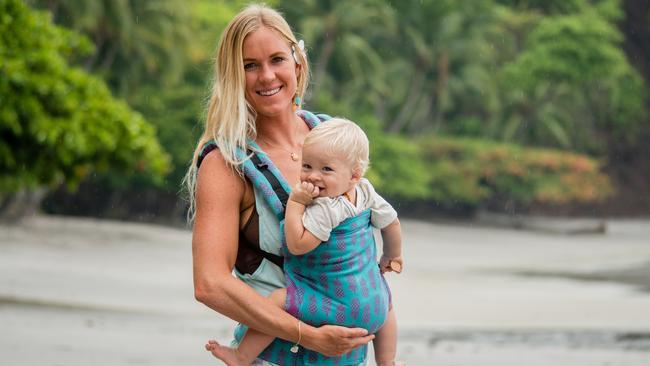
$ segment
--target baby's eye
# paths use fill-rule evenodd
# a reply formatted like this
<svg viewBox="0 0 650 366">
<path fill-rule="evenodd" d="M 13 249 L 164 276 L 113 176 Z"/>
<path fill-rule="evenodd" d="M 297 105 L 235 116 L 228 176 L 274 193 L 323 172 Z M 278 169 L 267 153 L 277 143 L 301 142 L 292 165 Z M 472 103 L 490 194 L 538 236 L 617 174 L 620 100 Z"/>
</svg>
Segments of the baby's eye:
<svg viewBox="0 0 650 366">
<path fill-rule="evenodd" d="M 246 71 L 253 70 L 256 66 L 256 64 L 252 62 L 248 63 L 245 63 L 244 66 L 244 70 Z"/>
<path fill-rule="evenodd" d="M 326 171 L 329 172 L 334 171 L 331 167 L 326 166 L 322 168 L 324 170 L 322 171 Z"/>
<path fill-rule="evenodd" d="M 302 167 L 304 169 L 311 169 L 311 166 L 308 164 L 303 164 Z"/>
</svg>

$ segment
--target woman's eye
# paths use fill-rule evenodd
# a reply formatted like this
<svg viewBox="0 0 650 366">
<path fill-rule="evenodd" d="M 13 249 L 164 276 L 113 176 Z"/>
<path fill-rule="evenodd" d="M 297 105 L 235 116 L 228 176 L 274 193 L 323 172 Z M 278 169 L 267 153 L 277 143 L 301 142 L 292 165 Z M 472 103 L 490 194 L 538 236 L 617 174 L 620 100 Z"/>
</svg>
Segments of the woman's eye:
<svg viewBox="0 0 650 366">
<path fill-rule="evenodd" d="M 248 63 L 244 64 L 244 70 L 246 71 L 254 69 L 256 66 L 256 64 L 254 63 Z"/>
<path fill-rule="evenodd" d="M 279 56 L 275 56 L 277 57 L 273 57 L 272 61 L 275 63 L 279 63 L 284 61 L 285 59 L 286 58 Z"/>
</svg>

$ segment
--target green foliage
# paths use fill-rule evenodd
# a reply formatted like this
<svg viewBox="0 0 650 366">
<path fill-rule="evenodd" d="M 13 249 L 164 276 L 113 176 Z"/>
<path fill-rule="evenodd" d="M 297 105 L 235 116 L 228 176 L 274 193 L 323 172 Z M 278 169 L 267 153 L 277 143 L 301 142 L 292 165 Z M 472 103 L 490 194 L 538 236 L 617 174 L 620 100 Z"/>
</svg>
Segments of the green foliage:
<svg viewBox="0 0 650 366">
<path fill-rule="evenodd" d="M 201 118 L 200 112 L 204 96 L 203 89 L 196 86 L 205 82 L 203 81 L 193 84 L 187 80 L 191 78 L 185 77 L 186 83 L 170 89 L 161 89 L 150 86 L 144 86 L 132 103 L 144 115 L 157 127 L 159 140 L 171 158 L 171 170 L 165 178 L 163 187 L 166 191 L 175 192 L 179 190 L 180 184 L 184 176 L 193 153 L 194 145 L 199 138 L 200 132 L 197 121 Z M 144 177 L 138 177 L 132 182 L 112 182 L 117 185 L 122 186 L 148 187 L 154 183 Z"/>
<path fill-rule="evenodd" d="M 538 83 L 543 80 L 552 83 L 567 83 L 580 85 L 603 76 L 611 67 L 625 61 L 624 55 L 615 47 L 621 42 L 621 35 L 612 25 L 593 14 L 548 17 L 542 20 L 528 37 L 526 50 L 520 54 L 516 62 L 516 68 L 528 70 L 525 75 L 520 71 L 511 76 L 511 82 L 526 90 L 531 90 Z"/>
<path fill-rule="evenodd" d="M 248 2 L 240 0 L 232 1 L 204 0 L 185 0 L 182 5 L 187 8 L 189 19 L 189 23 L 183 25 L 189 28 L 192 36 L 187 42 L 186 46 L 189 52 L 189 56 L 192 66 L 203 63 L 211 59 L 217 47 L 219 37 L 221 32 L 229 21 L 233 18 L 239 9 L 244 7 Z M 274 1 L 267 1 L 266 4 L 273 6 Z"/>
<path fill-rule="evenodd" d="M 594 9 L 603 17 L 611 21 L 617 21 L 622 19 L 623 13 L 620 0 L 496 0 L 496 3 L 501 4 L 521 12 L 535 11 L 547 15 L 564 15 L 575 14 L 587 9 Z"/>
<path fill-rule="evenodd" d="M 589 0 L 497 0 L 498 3 L 520 10 L 520 11 L 535 10 L 548 14 L 564 14 L 577 12 L 584 8 L 587 4 Z"/>
<path fill-rule="evenodd" d="M 555 150 L 526 148 L 516 145 L 491 142 L 483 140 L 428 136 L 419 140 L 427 170 L 434 176 L 431 186 L 431 199 L 445 206 L 459 205 L 475 207 L 496 201 L 504 202 L 508 201 L 525 205 L 533 203 L 560 204 L 575 202 L 592 202 L 604 199 L 612 194 L 612 188 L 608 178 L 600 172 L 600 163 L 584 155 L 568 153 Z"/>
<path fill-rule="evenodd" d="M 415 199 L 421 199 L 429 196 L 429 188 L 431 176 L 425 165 L 420 148 L 402 136 L 383 132 L 380 122 L 373 116 L 369 114 L 362 114 L 349 108 L 346 103 L 337 101 L 326 91 L 319 94 L 315 104 L 326 107 L 318 110 L 352 120 L 364 130 L 370 142 L 370 167 L 366 175 L 372 182 L 379 193 L 396 198 Z M 306 109 L 314 110 L 309 104 Z"/>
<path fill-rule="evenodd" d="M 387 130 L 414 136 L 426 131 L 443 131 L 452 123 L 452 119 L 470 117 L 474 114 L 488 114 L 495 106 L 492 60 L 495 56 L 494 49 L 487 39 L 494 25 L 495 7 L 489 2 L 427 0 L 416 6 L 408 2 L 400 2 L 394 5 L 397 13 L 400 34 L 391 41 L 391 45 L 400 51 L 387 56 L 390 61 L 388 66 L 391 89 L 383 95 L 387 113 L 383 119 Z"/>
<path fill-rule="evenodd" d="M 347 117 L 364 125 L 372 141 L 372 167 L 368 173 L 382 193 L 397 197 L 418 198 L 443 195 L 432 179 L 420 147 L 411 141 L 424 133 L 485 138 L 531 147 L 543 146 L 604 156 L 636 146 L 641 129 L 647 128 L 647 88 L 622 51 L 623 37 L 617 27 L 624 21 L 621 0 L 488 0 L 484 1 L 424 0 L 418 2 L 375 0 L 346 1 L 296 0 L 276 0 L 269 3 L 283 12 L 299 37 L 305 39 L 313 77 L 305 108 Z M 165 0 L 158 1 L 108 0 L 24 0 L 28 3 L 52 11 L 54 21 L 86 35 L 95 44 L 68 32 L 66 41 L 59 42 L 58 50 L 69 61 L 105 78 L 110 89 L 156 126 L 162 144 L 171 156 L 171 171 L 161 187 L 167 192 L 177 191 L 196 140 L 210 81 L 210 64 L 221 30 L 237 11 L 248 3 L 242 0 Z M 462 181 L 454 163 L 439 169 L 436 179 L 455 182 L 444 187 L 462 202 L 480 203 L 495 194 L 470 176 Z M 128 178 L 108 172 L 98 180 L 111 189 L 150 189 L 158 184 L 146 174 L 137 174 Z M 2 116 L 3 124 L 9 126 L 11 117 Z M 532 191 L 522 182 L 524 192 Z M 5 77 L 0 85 L 9 85 Z"/>
<path fill-rule="evenodd" d="M 299 32 L 306 36 L 311 61 L 325 70 L 327 77 L 316 78 L 314 98 L 308 101 L 311 108 L 345 116 L 354 120 L 373 119 L 387 131 L 414 137 L 428 131 L 436 131 L 450 135 L 481 137 L 529 146 L 548 146 L 605 156 L 613 141 L 632 147 L 646 117 L 644 102 L 647 94 L 642 79 L 630 65 L 621 48 L 622 37 L 615 24 L 620 18 L 621 10 L 618 0 L 459 2 L 455 1 L 385 2 L 367 0 L 350 5 L 303 0 L 280 2 Z M 382 159 L 398 161 L 412 146 L 397 142 L 389 144 L 391 154 L 380 154 L 372 160 L 378 173 L 369 173 L 381 181 L 383 173 L 390 175 L 392 186 L 401 187 L 389 169 L 383 167 Z M 471 179 L 452 183 L 453 196 L 464 202 L 480 202 L 482 187 L 474 187 Z M 422 159 L 401 158 L 400 165 L 409 165 Z M 445 174 L 455 175 L 456 165 L 449 165 Z M 360 35 L 364 44 L 345 41 Z M 354 16 L 364 8 L 367 17 Z M 336 18 L 335 29 L 327 27 Z M 347 18 L 356 19 L 351 25 L 346 22 Z M 329 40 L 333 38 L 337 40 L 330 48 Z"/>
<path fill-rule="evenodd" d="M 190 45 L 191 34 L 189 26 L 178 26 L 191 21 L 185 1 L 181 0 L 151 1 L 116 0 L 28 0 L 33 5 L 50 10 L 56 23 L 85 35 L 93 41 L 96 50 L 81 60 L 85 68 L 104 77 L 114 94 L 129 101 L 140 85 L 156 78 L 160 84 L 168 86 L 179 81 L 184 72 L 185 60 L 189 52 L 186 48 Z"/>
<path fill-rule="evenodd" d="M 620 47 L 622 36 L 615 26 L 592 10 L 587 10 L 578 14 L 543 18 L 528 36 L 525 49 L 510 63 L 502 69 L 501 80 L 507 101 L 502 120 L 492 125 L 490 131 L 492 136 L 525 144 L 554 146 L 592 153 L 605 153 L 608 139 L 621 139 L 632 145 L 646 116 L 644 109 L 646 93 L 641 77 L 630 65 Z"/>
<path fill-rule="evenodd" d="M 312 67 L 312 84 L 320 86 L 311 90 L 313 97 L 317 99 L 322 90 L 351 105 L 368 104 L 373 102 L 379 92 L 386 93 L 390 88 L 385 73 L 383 60 L 378 45 L 396 34 L 396 20 L 392 9 L 387 2 L 378 0 L 339 1 L 296 0 L 292 1 L 280 1 L 278 5 L 299 36 L 304 37 Z"/>
<path fill-rule="evenodd" d="M 139 112 L 156 127 L 160 141 L 171 158 L 171 171 L 164 179 L 162 189 L 168 192 L 176 192 L 186 171 L 199 131 L 198 127 L 208 90 L 211 61 L 221 30 L 244 3 L 243 1 L 179 0 L 156 1 L 104 0 L 99 1 L 77 0 L 73 1 L 47 0 L 29 0 L 32 4 L 51 11 L 56 22 L 74 29 L 84 34 L 96 43 L 95 50 L 79 60 L 87 69 L 104 76 L 113 92 L 126 99 L 130 106 Z M 148 175 L 137 174 L 128 178 L 106 175 L 95 178 L 94 182 L 108 190 L 121 190 L 126 188 L 147 190 L 160 185 L 160 179 L 154 180 Z"/>
<path fill-rule="evenodd" d="M 482 1 L 423 0 L 417 3 L 366 0 L 353 3 L 305 0 L 280 1 L 291 22 L 306 37 L 315 72 L 314 103 L 318 109 L 330 110 L 328 105 L 319 104 L 323 92 L 356 114 L 372 114 L 380 121 L 386 131 L 414 136 L 426 131 L 489 138 L 532 146 L 549 146 L 606 156 L 612 140 L 628 147 L 638 143 L 635 139 L 647 116 L 644 106 L 647 91 L 643 81 L 629 63 L 622 49 L 623 38 L 617 27 L 623 13 L 619 0 L 572 0 L 568 1 L 508 0 Z"/>
<path fill-rule="evenodd" d="M 370 153 L 371 161 L 370 168 L 366 175 L 373 183 L 378 191 L 382 194 L 397 198 L 414 199 L 421 199 L 430 196 L 429 187 L 431 176 L 422 157 L 419 146 L 400 136 L 383 133 L 378 121 L 369 115 L 355 121 L 364 129 L 370 141 Z"/>
<path fill-rule="evenodd" d="M 82 51 L 88 53 L 91 49 L 88 40 L 52 24 L 47 14 L 30 10 L 21 0 L 0 0 L 0 133 L 2 140 L 0 147 L 0 169 L 4 173 L 0 179 L 0 191 L 11 192 L 21 189 L 54 184 L 64 181 L 73 186 L 92 171 L 111 171 L 115 174 L 130 174 L 134 170 L 146 173 L 160 179 L 168 168 L 168 158 L 156 140 L 155 129 L 123 102 L 114 99 L 103 82 L 80 69 L 69 66 L 67 60 Z"/>
<path fill-rule="evenodd" d="M 132 94 L 130 103 L 158 128 L 160 141 L 171 156 L 172 168 L 165 180 L 164 190 L 170 192 L 178 192 L 192 156 L 195 145 L 201 132 L 205 102 L 209 94 L 212 60 L 221 31 L 236 13 L 244 5 L 244 1 L 233 1 L 193 0 L 174 4 L 186 8 L 188 19 L 180 17 L 174 20 L 175 25 L 186 24 L 192 37 L 184 41 L 183 73 L 175 83 L 164 84 L 154 75 L 145 79 L 140 87 Z M 152 184 L 144 179 L 139 179 L 130 183 L 131 186 L 146 188 Z M 119 68 L 111 71 L 119 74 Z M 169 51 L 179 53 L 176 49 Z"/>
</svg>

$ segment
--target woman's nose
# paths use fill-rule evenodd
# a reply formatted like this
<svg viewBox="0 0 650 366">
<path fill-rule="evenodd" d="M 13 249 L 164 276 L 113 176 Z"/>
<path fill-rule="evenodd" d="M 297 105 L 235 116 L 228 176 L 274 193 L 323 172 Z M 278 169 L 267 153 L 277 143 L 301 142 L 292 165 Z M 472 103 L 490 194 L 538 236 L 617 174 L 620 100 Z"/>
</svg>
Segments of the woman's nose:
<svg viewBox="0 0 650 366">
<path fill-rule="evenodd" d="M 272 68 L 268 65 L 263 65 L 260 69 L 260 74 L 259 76 L 260 80 L 264 82 L 273 81 L 275 77 L 275 74 Z"/>
</svg>

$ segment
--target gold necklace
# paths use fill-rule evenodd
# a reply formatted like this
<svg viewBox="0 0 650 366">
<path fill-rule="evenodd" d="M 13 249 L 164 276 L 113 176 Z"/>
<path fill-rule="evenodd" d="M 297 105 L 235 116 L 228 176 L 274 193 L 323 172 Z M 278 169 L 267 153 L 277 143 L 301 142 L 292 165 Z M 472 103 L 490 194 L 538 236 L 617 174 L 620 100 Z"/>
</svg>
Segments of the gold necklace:
<svg viewBox="0 0 650 366">
<path fill-rule="evenodd" d="M 260 140 L 266 144 L 267 146 L 272 147 L 278 148 L 283 150 L 289 153 L 290 155 L 291 160 L 295 162 L 299 160 L 300 158 L 298 154 L 279 145 L 271 144 L 268 140 L 260 138 Z"/>
<path fill-rule="evenodd" d="M 291 160 L 295 162 L 299 161 L 300 157 L 298 154 L 279 145 L 272 144 L 267 140 L 263 138 L 259 137 L 258 138 L 268 146 L 278 148 L 283 150 L 289 153 L 290 155 Z M 295 137 L 297 130 L 297 123 L 294 129 L 294 134 L 293 134 Z"/>
</svg>

